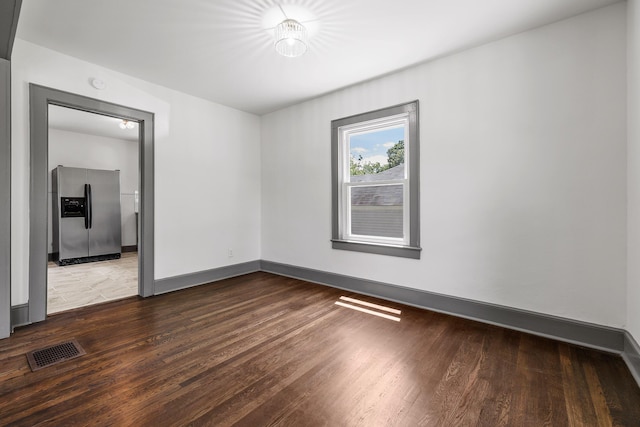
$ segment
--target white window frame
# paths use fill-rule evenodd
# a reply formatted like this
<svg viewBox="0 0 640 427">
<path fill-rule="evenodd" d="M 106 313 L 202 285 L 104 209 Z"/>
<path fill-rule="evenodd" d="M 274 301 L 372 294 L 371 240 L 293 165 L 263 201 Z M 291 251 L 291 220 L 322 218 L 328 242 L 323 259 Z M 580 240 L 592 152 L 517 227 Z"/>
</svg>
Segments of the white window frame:
<svg viewBox="0 0 640 427">
<path fill-rule="evenodd" d="M 333 211 L 332 244 L 334 249 L 348 250 L 419 259 L 420 255 L 419 238 L 419 162 L 418 119 L 418 100 L 408 103 L 332 121 L 332 187 Z M 404 126 L 405 172 L 403 179 L 383 181 L 351 182 L 350 167 L 350 137 L 379 130 Z M 403 185 L 403 238 L 358 235 L 351 232 L 351 203 L 350 196 L 352 188 L 376 186 L 383 185 Z"/>
<path fill-rule="evenodd" d="M 339 154 L 338 161 L 340 165 L 338 178 L 340 183 L 339 194 L 339 224 L 340 236 L 343 240 L 405 246 L 409 245 L 410 217 L 409 167 L 410 146 L 409 125 L 408 113 L 401 114 L 360 123 L 343 126 L 338 129 L 339 135 Z M 403 179 L 373 181 L 367 182 L 351 182 L 350 161 L 350 137 L 387 129 L 403 127 L 405 146 L 405 171 Z M 351 189 L 358 187 L 376 187 L 386 185 L 403 185 L 403 238 L 353 234 L 351 228 Z"/>
</svg>

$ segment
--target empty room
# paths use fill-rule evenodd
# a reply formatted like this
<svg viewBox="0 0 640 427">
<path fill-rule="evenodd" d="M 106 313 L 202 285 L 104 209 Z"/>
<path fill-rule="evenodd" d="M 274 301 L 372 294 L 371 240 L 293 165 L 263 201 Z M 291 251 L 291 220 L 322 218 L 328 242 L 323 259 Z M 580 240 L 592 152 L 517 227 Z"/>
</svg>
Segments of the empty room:
<svg viewBox="0 0 640 427">
<path fill-rule="evenodd" d="M 2 0 L 0 12 L 0 425 L 281 426 L 639 426 L 640 418 L 640 0 L 496 0 L 491 2 L 430 0 L 262 0 Z"/>
</svg>

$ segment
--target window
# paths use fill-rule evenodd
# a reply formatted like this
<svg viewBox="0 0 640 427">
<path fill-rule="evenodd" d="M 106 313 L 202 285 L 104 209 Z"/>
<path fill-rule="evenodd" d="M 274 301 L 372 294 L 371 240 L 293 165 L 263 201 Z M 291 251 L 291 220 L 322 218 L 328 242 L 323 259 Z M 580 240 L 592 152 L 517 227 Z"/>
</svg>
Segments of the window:
<svg viewBox="0 0 640 427">
<path fill-rule="evenodd" d="M 332 121 L 332 150 L 333 248 L 419 259 L 420 255 L 419 240 L 419 160 L 418 121 L 418 101 Z"/>
</svg>

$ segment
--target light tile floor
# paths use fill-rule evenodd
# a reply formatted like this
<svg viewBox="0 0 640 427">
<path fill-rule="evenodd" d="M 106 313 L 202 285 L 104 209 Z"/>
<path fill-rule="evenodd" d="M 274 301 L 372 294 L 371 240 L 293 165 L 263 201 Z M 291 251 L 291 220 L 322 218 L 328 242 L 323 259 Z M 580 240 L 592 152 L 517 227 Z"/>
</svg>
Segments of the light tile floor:
<svg viewBox="0 0 640 427">
<path fill-rule="evenodd" d="M 137 252 L 122 253 L 122 259 L 104 261 L 66 266 L 59 266 L 53 262 L 48 262 L 47 314 L 50 314 L 84 306 L 132 296 L 138 294 L 138 261 Z"/>
</svg>

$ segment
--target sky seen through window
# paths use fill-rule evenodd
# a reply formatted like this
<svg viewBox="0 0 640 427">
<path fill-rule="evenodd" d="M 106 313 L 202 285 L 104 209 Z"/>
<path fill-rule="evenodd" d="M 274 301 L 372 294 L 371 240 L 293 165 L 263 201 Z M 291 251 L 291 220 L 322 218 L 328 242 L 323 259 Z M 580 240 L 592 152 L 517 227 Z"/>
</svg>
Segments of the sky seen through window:
<svg viewBox="0 0 640 427">
<path fill-rule="evenodd" d="M 352 157 L 357 160 L 361 156 L 364 163 L 369 162 L 373 163 L 378 162 L 382 165 L 388 165 L 387 150 L 395 145 L 399 141 L 404 139 L 404 126 L 389 128 L 383 129 L 361 134 L 351 135 L 349 139 L 349 150 Z"/>
</svg>

